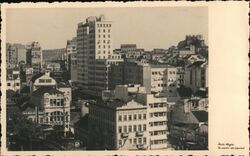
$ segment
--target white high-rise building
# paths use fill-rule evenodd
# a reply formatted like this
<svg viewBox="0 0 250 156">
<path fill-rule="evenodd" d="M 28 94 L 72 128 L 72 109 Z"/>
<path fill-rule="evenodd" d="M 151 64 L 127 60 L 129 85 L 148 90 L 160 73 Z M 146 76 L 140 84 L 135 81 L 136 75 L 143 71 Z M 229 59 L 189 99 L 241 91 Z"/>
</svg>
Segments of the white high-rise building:
<svg viewBox="0 0 250 156">
<path fill-rule="evenodd" d="M 120 56 L 113 57 L 112 38 L 112 22 L 106 21 L 104 16 L 102 15 L 99 17 L 95 17 L 95 16 L 87 18 L 85 23 L 82 22 L 78 24 L 77 33 L 77 60 L 78 58 L 77 67 L 77 79 L 82 90 L 87 93 L 93 95 L 101 96 L 102 90 L 108 89 L 108 76 L 109 66 L 110 62 L 122 61 Z M 114 61 L 110 61 L 111 58 Z"/>
</svg>

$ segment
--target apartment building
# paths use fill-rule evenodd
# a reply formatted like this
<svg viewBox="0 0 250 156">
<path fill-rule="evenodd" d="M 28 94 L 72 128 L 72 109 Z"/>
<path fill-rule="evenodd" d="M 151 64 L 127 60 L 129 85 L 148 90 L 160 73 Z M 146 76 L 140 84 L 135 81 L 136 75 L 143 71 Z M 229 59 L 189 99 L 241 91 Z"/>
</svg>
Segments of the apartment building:
<svg viewBox="0 0 250 156">
<path fill-rule="evenodd" d="M 116 85 L 123 84 L 140 84 L 146 88 L 147 93 L 156 92 L 160 92 L 164 93 L 168 96 L 176 96 L 177 80 L 177 70 L 175 67 L 167 65 L 157 65 L 144 63 L 134 62 L 130 62 L 125 60 L 123 63 L 119 63 L 118 65 L 112 65 L 111 68 L 111 72 L 110 89 L 114 89 Z"/>
<path fill-rule="evenodd" d="M 144 149 L 148 149 L 149 141 L 147 127 L 147 106 L 141 104 L 133 100 L 127 102 L 119 100 L 112 100 L 114 101 L 109 101 L 105 103 L 97 103 L 89 105 L 89 137 L 92 139 L 89 139 L 89 147 L 97 147 L 100 149 L 110 149 L 123 150 Z"/>
<path fill-rule="evenodd" d="M 144 149 L 163 149 L 168 148 L 167 138 L 168 130 L 167 123 L 168 119 L 167 117 L 168 105 L 167 98 L 151 94 L 147 94 L 145 88 L 139 85 L 120 85 L 116 87 L 114 92 L 114 96 L 105 101 L 92 103 L 89 106 L 89 137 L 91 138 L 89 144 L 90 148 L 93 147 L 97 147 L 103 149 L 118 149 L 123 150 Z"/>
<path fill-rule="evenodd" d="M 6 43 L 6 62 L 7 68 L 13 68 L 18 66 L 19 62 L 23 61 L 26 62 L 26 50 L 25 45 L 16 43 L 12 44 L 8 43 Z"/>
<path fill-rule="evenodd" d="M 32 42 L 28 44 L 27 43 L 26 50 L 26 56 L 27 66 L 33 68 L 33 73 L 36 74 L 40 72 L 42 67 L 42 52 L 40 44 L 37 42 Z"/>
<path fill-rule="evenodd" d="M 110 62 L 115 62 L 115 56 L 120 62 L 121 58 L 119 57 L 113 55 L 112 40 L 112 22 L 105 20 L 105 16 L 101 15 L 100 17 L 87 17 L 86 22 L 82 22 L 78 24 L 77 33 L 77 56 L 78 60 L 77 69 L 77 79 L 82 90 L 84 92 L 87 94 L 101 96 L 102 91 L 108 88 L 107 82 L 108 80 L 108 75 L 107 71 L 108 67 L 108 59 L 114 59 Z"/>
</svg>

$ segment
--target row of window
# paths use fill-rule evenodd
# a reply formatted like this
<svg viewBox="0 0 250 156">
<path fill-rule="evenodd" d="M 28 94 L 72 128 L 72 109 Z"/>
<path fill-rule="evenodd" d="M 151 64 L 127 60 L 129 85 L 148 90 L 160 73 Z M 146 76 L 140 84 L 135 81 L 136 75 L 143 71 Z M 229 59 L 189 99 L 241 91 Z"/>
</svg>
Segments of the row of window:
<svg viewBox="0 0 250 156">
<path fill-rule="evenodd" d="M 146 124 L 140 125 L 142 124 L 138 125 L 135 125 L 131 126 L 133 125 L 125 126 L 119 126 L 118 128 L 118 132 L 121 133 L 136 132 L 140 132 L 148 130 L 147 129 L 147 128 Z"/>
<path fill-rule="evenodd" d="M 18 83 L 14 83 L 14 86 L 19 86 L 21 84 Z M 11 83 L 7 83 L 7 86 L 11 86 Z"/>
<path fill-rule="evenodd" d="M 105 33 L 106 32 L 106 29 L 104 29 L 103 28 L 103 33 Z M 98 32 L 101 33 L 101 29 L 98 29 Z M 109 32 L 110 34 L 110 29 L 107 29 L 107 32 Z"/>
<path fill-rule="evenodd" d="M 167 113 L 165 112 L 153 112 L 155 113 L 150 113 L 150 117 L 157 117 L 166 116 Z"/>
<path fill-rule="evenodd" d="M 167 140 L 166 139 L 163 139 L 159 140 L 153 140 L 150 142 L 152 146 L 153 145 L 156 144 L 154 145 L 161 144 L 166 144 L 167 142 Z"/>
<path fill-rule="evenodd" d="M 132 138 L 128 140 L 130 144 L 136 144 L 134 145 L 139 144 L 146 144 L 147 143 L 147 139 L 145 137 L 143 138 Z M 122 141 L 124 140 L 119 140 L 119 145 L 123 145 L 124 144 L 126 140 Z"/>
<path fill-rule="evenodd" d="M 100 35 L 99 33 L 98 38 L 102 38 L 100 37 L 103 36 L 103 38 L 107 38 L 106 37 L 105 33 L 104 35 Z M 108 34 L 107 36 L 109 39 L 111 35 Z"/>
<path fill-rule="evenodd" d="M 111 27 L 111 24 L 97 24 L 97 27 Z"/>
<path fill-rule="evenodd" d="M 64 106 L 64 99 L 50 99 L 50 106 Z"/>
<path fill-rule="evenodd" d="M 133 116 L 131 115 L 123 115 L 123 118 L 121 114 L 120 116 L 119 114 L 118 121 L 125 121 L 140 120 L 145 120 L 146 118 L 146 114 L 134 114 Z"/>
<path fill-rule="evenodd" d="M 149 104 L 150 108 L 155 108 L 166 107 L 168 105 L 165 103 L 155 103 L 153 104 Z"/>
<path fill-rule="evenodd" d="M 103 40 L 102 42 L 105 43 L 109 44 L 110 42 L 110 40 L 105 41 L 107 40 Z M 101 41 L 102 40 L 98 40 L 97 44 L 101 44 Z"/>
<path fill-rule="evenodd" d="M 107 48 L 110 49 L 112 47 L 109 45 L 107 46 L 105 45 L 102 46 L 103 48 Z M 101 46 L 102 45 L 99 45 L 98 47 L 100 50 Z"/>
<path fill-rule="evenodd" d="M 161 130 L 163 131 L 156 131 L 150 132 L 150 135 L 153 136 L 162 135 L 166 134 L 166 130 Z"/>
<path fill-rule="evenodd" d="M 160 121 L 158 122 L 150 122 L 149 124 L 151 127 L 156 126 L 160 126 L 168 124 L 167 123 L 167 121 Z"/>
<path fill-rule="evenodd" d="M 98 50 L 98 54 L 101 54 L 101 52 L 102 51 Z M 107 53 L 105 52 L 107 51 L 103 50 L 103 54 Z M 108 54 L 110 54 L 110 50 L 109 49 Z"/>
<path fill-rule="evenodd" d="M 53 81 L 50 79 L 39 79 L 39 83 L 51 83 Z"/>
</svg>

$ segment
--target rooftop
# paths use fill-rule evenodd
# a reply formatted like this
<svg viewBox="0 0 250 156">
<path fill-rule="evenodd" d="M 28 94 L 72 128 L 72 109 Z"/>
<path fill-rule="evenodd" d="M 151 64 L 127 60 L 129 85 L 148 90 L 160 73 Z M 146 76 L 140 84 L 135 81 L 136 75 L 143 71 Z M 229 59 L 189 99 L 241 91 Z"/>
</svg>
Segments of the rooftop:
<svg viewBox="0 0 250 156">
<path fill-rule="evenodd" d="M 58 90 L 53 87 L 49 86 L 43 86 L 45 87 L 41 87 L 33 92 L 32 95 L 33 96 L 41 96 L 45 93 L 54 94 L 62 94 L 64 93 Z"/>
<path fill-rule="evenodd" d="M 44 73 L 39 73 L 33 76 L 32 77 L 30 81 L 34 83 L 35 81 L 35 80 L 44 75 Z"/>
<path fill-rule="evenodd" d="M 192 111 L 193 114 L 199 122 L 207 122 L 208 120 L 208 112 L 206 111 Z"/>
</svg>

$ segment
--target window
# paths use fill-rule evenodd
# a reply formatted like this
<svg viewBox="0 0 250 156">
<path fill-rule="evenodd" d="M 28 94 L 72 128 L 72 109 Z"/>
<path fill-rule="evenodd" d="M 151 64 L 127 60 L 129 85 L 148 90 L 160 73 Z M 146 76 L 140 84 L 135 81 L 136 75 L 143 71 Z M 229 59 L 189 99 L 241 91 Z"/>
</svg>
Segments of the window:
<svg viewBox="0 0 250 156">
<path fill-rule="evenodd" d="M 103 40 L 103 43 L 105 43 L 105 40 Z"/>
<path fill-rule="evenodd" d="M 143 119 L 146 119 L 146 114 L 143 114 Z"/>
<path fill-rule="evenodd" d="M 141 120 L 142 119 L 142 115 L 140 114 L 139 113 L 138 119 Z"/>
<path fill-rule="evenodd" d="M 110 33 L 110 29 L 108 29 L 109 34 Z"/>
<path fill-rule="evenodd" d="M 137 120 L 137 116 L 138 115 L 134 114 L 134 120 Z"/>
<path fill-rule="evenodd" d="M 118 121 L 122 121 L 122 116 L 120 115 L 119 114 Z"/>
<path fill-rule="evenodd" d="M 124 115 L 124 119 L 123 117 L 124 121 L 127 121 L 127 115 Z"/>
<path fill-rule="evenodd" d="M 103 48 L 105 48 L 105 45 L 103 45 Z"/>
<path fill-rule="evenodd" d="M 110 38 L 110 35 L 108 35 L 108 38 Z"/>
<path fill-rule="evenodd" d="M 103 38 L 105 38 L 105 35 L 103 35 Z"/>
<path fill-rule="evenodd" d="M 127 133 L 127 126 L 122 127 L 125 129 L 123 129 L 124 133 Z"/>
<path fill-rule="evenodd" d="M 143 124 L 143 131 L 146 131 L 146 124 Z"/>
<path fill-rule="evenodd" d="M 136 132 L 137 130 L 137 126 L 135 124 L 133 127 L 133 131 Z"/>
<path fill-rule="evenodd" d="M 39 79 L 39 83 L 45 83 L 45 79 Z"/>
<path fill-rule="evenodd" d="M 122 133 L 122 127 L 120 125 L 118 128 L 119 133 Z"/>
<path fill-rule="evenodd" d="M 7 83 L 7 86 L 11 86 L 11 84 L 9 83 Z"/>
<path fill-rule="evenodd" d="M 143 139 L 143 143 L 146 144 L 146 141 L 147 143 L 145 136 Z"/>
<path fill-rule="evenodd" d="M 46 83 L 51 83 L 53 81 L 50 79 L 46 79 Z"/>
<path fill-rule="evenodd" d="M 133 126 L 129 125 L 129 130 L 127 131 L 132 132 L 132 127 Z"/>
<path fill-rule="evenodd" d="M 142 143 L 142 138 L 138 138 L 139 145 L 140 144 Z"/>
<path fill-rule="evenodd" d="M 99 34 L 101 31 L 99 28 L 98 30 Z"/>
<path fill-rule="evenodd" d="M 133 120 L 132 119 L 132 115 L 129 115 L 129 121 Z"/>
<path fill-rule="evenodd" d="M 134 144 L 137 144 L 137 140 L 138 139 L 134 138 Z"/>
<path fill-rule="evenodd" d="M 16 83 L 16 86 L 19 86 L 19 83 Z"/>
<path fill-rule="evenodd" d="M 142 131 L 142 126 L 140 124 L 138 127 L 138 131 Z"/>
</svg>

